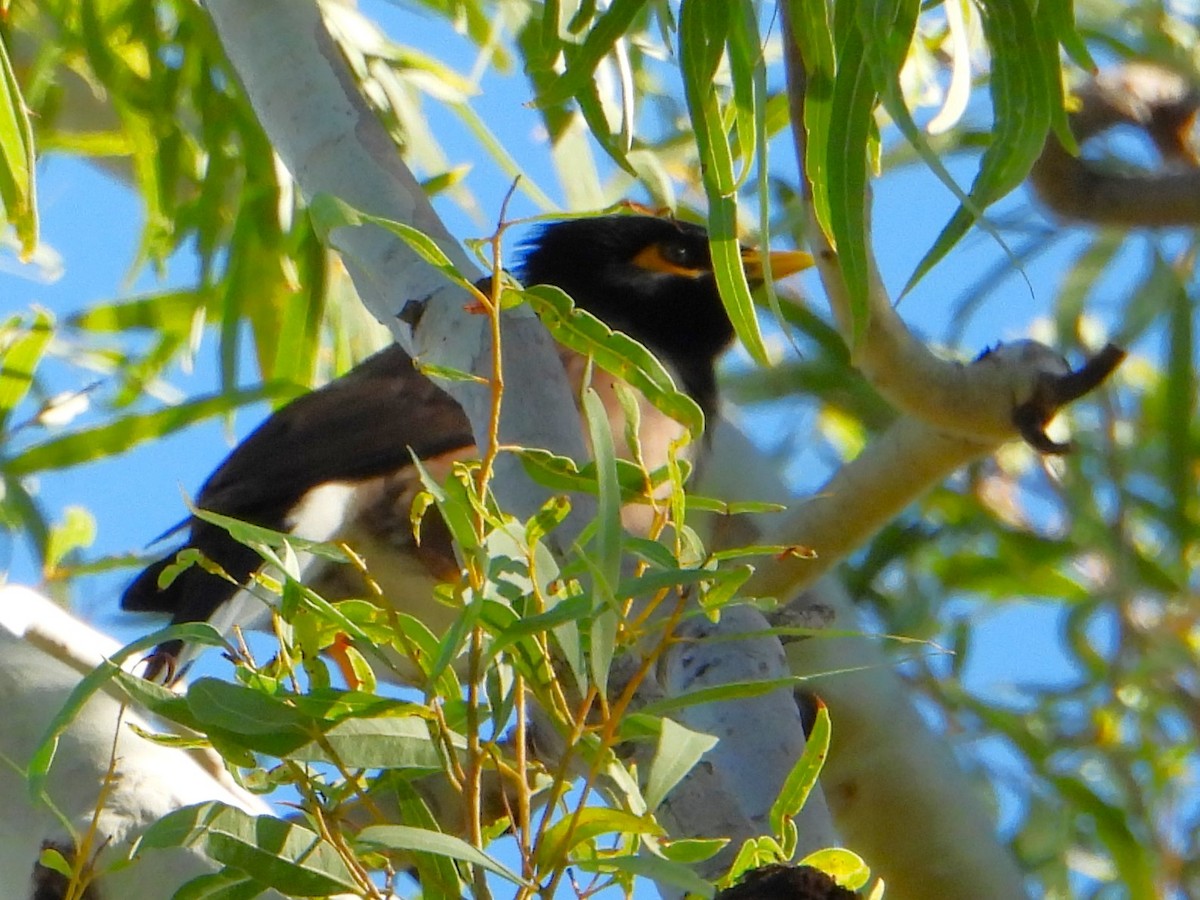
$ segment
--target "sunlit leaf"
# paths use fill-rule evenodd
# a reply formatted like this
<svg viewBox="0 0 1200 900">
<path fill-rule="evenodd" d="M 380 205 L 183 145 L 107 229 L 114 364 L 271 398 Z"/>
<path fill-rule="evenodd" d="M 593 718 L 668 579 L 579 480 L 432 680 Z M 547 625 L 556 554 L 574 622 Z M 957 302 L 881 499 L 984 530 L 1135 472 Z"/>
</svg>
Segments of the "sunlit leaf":
<svg viewBox="0 0 1200 900">
<path fill-rule="evenodd" d="M 293 384 L 271 383 L 257 388 L 204 397 L 151 413 L 121 416 L 103 425 L 78 431 L 37 444 L 2 464 L 6 472 L 15 475 L 62 469 L 125 452 L 141 443 L 163 437 L 197 422 L 232 411 L 244 405 L 265 400 L 294 397 L 298 390 Z"/>
<path fill-rule="evenodd" d="M 419 851 L 457 859 L 485 869 L 519 886 L 527 886 L 527 882 L 517 874 L 488 855 L 455 836 L 403 825 L 374 825 L 363 829 L 357 836 L 358 843 L 383 849 Z"/>
<path fill-rule="evenodd" d="M 334 847 L 308 828 L 268 815 L 254 816 L 216 801 L 212 801 L 172 811 L 149 827 L 141 836 L 140 846 L 145 849 L 188 847 L 200 849 L 211 858 L 252 875 L 259 883 L 289 894 L 304 896 L 323 896 L 340 891 L 357 890 L 357 883 Z"/>
<path fill-rule="evenodd" d="M 10 57 L 6 38 L 0 41 L 0 168 L 0 200 L 3 204 L 7 222 L 15 227 L 21 246 L 22 256 L 26 258 L 32 254 L 38 243 L 38 215 L 35 185 L 35 155 L 32 129 L 23 97 Z"/>
</svg>

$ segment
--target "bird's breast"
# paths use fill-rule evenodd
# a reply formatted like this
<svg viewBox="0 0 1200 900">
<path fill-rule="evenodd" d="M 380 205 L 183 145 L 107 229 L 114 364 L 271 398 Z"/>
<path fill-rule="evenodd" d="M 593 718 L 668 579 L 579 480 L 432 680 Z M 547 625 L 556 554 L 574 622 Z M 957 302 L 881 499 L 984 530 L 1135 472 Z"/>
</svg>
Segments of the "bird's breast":
<svg viewBox="0 0 1200 900">
<path fill-rule="evenodd" d="M 667 465 L 673 445 L 679 445 L 686 432 L 682 424 L 659 410 L 639 392 L 621 379 L 593 365 L 588 384 L 596 393 L 604 407 L 618 457 L 636 462 L 634 450 L 627 435 L 628 423 L 620 397 L 620 390 L 629 390 L 637 400 L 638 410 L 637 446 L 643 466 L 650 472 Z M 651 506 L 643 504 L 627 504 L 622 511 L 622 525 L 633 534 L 645 537 L 651 530 L 655 514 Z M 561 357 L 575 397 L 580 397 L 588 372 L 587 359 L 571 351 L 564 351 Z M 679 458 L 693 462 L 693 444 L 676 451 Z M 659 499 L 667 497 L 670 491 L 669 485 L 664 484 L 654 494 Z M 584 434 L 591 452 L 590 438 L 585 425 Z"/>
</svg>

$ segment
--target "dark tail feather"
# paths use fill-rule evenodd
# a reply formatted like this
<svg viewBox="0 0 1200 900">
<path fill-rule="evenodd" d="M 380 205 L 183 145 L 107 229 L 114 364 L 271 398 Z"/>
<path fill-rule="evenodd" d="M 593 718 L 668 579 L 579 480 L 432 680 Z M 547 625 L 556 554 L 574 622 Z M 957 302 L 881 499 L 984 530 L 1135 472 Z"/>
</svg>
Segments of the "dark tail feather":
<svg viewBox="0 0 1200 900">
<path fill-rule="evenodd" d="M 178 580 L 166 589 L 160 590 L 158 586 L 158 580 L 164 569 L 175 562 L 176 554 L 174 551 L 148 566 L 135 579 L 123 592 L 119 605 L 124 611 L 139 612 L 174 613 L 177 603 L 172 596 L 173 592 L 179 588 Z"/>
</svg>

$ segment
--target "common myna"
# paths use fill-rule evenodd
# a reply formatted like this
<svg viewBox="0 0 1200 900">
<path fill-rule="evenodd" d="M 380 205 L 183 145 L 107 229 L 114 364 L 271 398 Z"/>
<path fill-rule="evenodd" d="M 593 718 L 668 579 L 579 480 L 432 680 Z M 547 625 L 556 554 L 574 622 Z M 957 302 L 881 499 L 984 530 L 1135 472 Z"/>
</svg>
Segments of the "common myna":
<svg viewBox="0 0 1200 900">
<path fill-rule="evenodd" d="M 451 623 L 457 611 L 433 600 L 433 584 L 459 571 L 445 525 L 425 523 L 419 547 L 412 535 L 409 511 L 421 484 L 412 461 L 414 453 L 439 481 L 455 461 L 478 456 L 467 419 L 451 397 L 418 371 L 399 345 L 391 345 L 339 378 L 279 409 L 232 451 L 200 489 L 196 507 L 315 541 L 343 541 L 364 558 L 385 599 L 438 633 Z M 715 363 L 735 335 L 718 293 L 705 230 L 696 225 L 652 216 L 614 215 L 562 221 L 543 227 L 527 245 L 516 274 L 525 286 L 544 284 L 560 287 L 582 308 L 651 349 L 710 418 L 717 410 Z M 234 584 L 193 564 L 160 591 L 159 576 L 177 558 L 174 550 L 145 569 L 125 591 L 120 604 L 127 611 L 170 613 L 173 624 L 208 620 L 220 629 L 263 622 L 265 605 Z M 235 541 L 224 529 L 191 516 L 170 533 L 187 528 L 186 548 L 195 548 L 243 586 L 263 564 L 258 552 Z M 366 595 L 360 575 L 351 568 L 314 559 L 305 561 L 304 580 L 330 599 Z M 640 437 L 645 464 L 652 470 L 666 462 L 667 446 L 683 427 L 644 403 Z M 780 251 L 763 258 L 749 249 L 742 253 L 751 282 L 762 282 L 765 263 L 779 279 L 812 263 L 806 253 Z M 183 646 L 177 641 L 160 646 L 148 665 L 147 678 L 176 672 Z M 622 416 L 612 377 L 596 369 L 591 382 L 614 417 Z M 576 394 L 587 367 L 579 355 L 565 349 L 560 353 Z M 632 506 L 625 517 L 625 526 L 637 532 L 643 526 Z M 621 444 L 622 425 L 612 428 Z"/>
</svg>

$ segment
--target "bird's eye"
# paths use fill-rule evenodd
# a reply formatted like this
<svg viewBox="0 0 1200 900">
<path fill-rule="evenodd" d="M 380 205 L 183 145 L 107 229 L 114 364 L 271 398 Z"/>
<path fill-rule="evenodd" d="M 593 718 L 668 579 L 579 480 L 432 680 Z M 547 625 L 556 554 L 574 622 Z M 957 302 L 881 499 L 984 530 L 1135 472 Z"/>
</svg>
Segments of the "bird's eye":
<svg viewBox="0 0 1200 900">
<path fill-rule="evenodd" d="M 652 272 L 674 276 L 699 277 L 709 266 L 706 258 L 699 249 L 682 240 L 668 239 L 649 245 L 635 255 L 632 260 L 634 266 Z"/>
<path fill-rule="evenodd" d="M 670 241 L 665 241 L 659 247 L 662 258 L 671 265 L 689 269 L 698 267 L 690 248 L 681 243 Z"/>
</svg>

